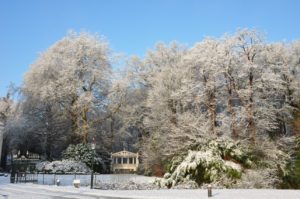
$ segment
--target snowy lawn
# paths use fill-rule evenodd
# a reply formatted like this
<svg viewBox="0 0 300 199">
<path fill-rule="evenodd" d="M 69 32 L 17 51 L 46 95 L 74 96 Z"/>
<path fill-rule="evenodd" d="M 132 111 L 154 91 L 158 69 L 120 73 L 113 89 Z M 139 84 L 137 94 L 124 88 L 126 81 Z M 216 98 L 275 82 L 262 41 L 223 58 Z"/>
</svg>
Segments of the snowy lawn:
<svg viewBox="0 0 300 199">
<path fill-rule="evenodd" d="M 207 198 L 207 190 L 202 189 L 188 190 L 178 190 L 174 189 L 164 190 L 119 190 L 115 191 L 109 190 L 92 190 L 87 187 L 75 188 L 71 186 L 65 186 L 61 187 L 45 185 L 27 184 L 18 184 L 14 185 L 24 189 L 45 190 L 56 192 L 75 193 L 93 196 L 112 197 L 122 198 L 151 199 L 196 199 Z M 263 189 L 213 189 L 213 195 L 212 199 L 284 199 L 288 198 L 291 199 L 295 199 L 300 198 L 300 190 L 285 190 Z"/>
<path fill-rule="evenodd" d="M 31 184 L 32 183 L 22 184 L 9 184 L 9 177 L 0 176 L 0 187 L 6 187 L 15 188 L 23 190 L 29 190 L 37 192 L 42 191 L 56 192 L 60 192 L 76 194 L 83 194 L 92 196 L 115 197 L 121 198 L 152 199 L 196 199 L 207 198 L 207 190 L 203 189 L 185 190 L 176 189 L 150 190 L 92 190 L 87 187 L 74 188 L 73 186 L 60 186 Z M 295 199 L 300 198 L 300 190 L 285 190 L 263 189 L 213 189 L 212 194 L 213 195 L 212 199 L 288 199 Z"/>
</svg>

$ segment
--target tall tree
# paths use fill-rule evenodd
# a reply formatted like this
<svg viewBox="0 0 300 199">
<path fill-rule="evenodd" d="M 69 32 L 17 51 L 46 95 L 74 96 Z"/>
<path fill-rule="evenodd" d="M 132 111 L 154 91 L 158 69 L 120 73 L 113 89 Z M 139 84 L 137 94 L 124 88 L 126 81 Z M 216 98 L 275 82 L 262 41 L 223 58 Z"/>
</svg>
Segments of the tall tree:
<svg viewBox="0 0 300 199">
<path fill-rule="evenodd" d="M 55 44 L 39 57 L 39 59 L 34 63 L 26 74 L 24 84 L 22 90 L 26 99 L 38 99 L 47 106 L 55 106 L 57 111 L 59 111 L 66 116 L 71 119 L 72 125 L 72 132 L 80 136 L 81 141 L 86 143 L 88 140 L 88 135 L 94 132 L 93 126 L 95 117 L 100 117 L 106 113 L 107 102 L 106 98 L 110 84 L 110 79 L 111 70 L 108 43 L 96 35 L 92 35 L 87 33 L 71 33 Z"/>
</svg>

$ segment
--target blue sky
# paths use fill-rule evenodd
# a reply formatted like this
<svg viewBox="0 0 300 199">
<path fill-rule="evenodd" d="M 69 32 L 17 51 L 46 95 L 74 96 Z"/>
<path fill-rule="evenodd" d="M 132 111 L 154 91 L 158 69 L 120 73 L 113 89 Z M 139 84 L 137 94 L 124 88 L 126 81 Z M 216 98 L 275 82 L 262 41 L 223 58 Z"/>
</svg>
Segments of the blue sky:
<svg viewBox="0 0 300 199">
<path fill-rule="evenodd" d="M 44 51 L 58 40 L 65 36 L 68 30 L 83 31 L 104 35 L 110 43 L 112 49 L 116 52 L 122 52 L 129 56 L 134 55 L 143 56 L 148 49 L 153 48 L 156 42 L 160 41 L 169 42 L 175 40 L 191 46 L 196 42 L 201 40 L 206 36 L 213 36 L 218 37 L 226 33 L 233 33 L 239 28 L 254 28 L 267 33 L 267 41 L 292 41 L 300 38 L 300 1 L 295 0 L 178 0 L 52 0 L 0 0 L 0 96 L 5 96 L 8 84 L 13 81 L 16 85 L 21 85 L 24 73 L 29 69 L 30 64 L 36 60 L 39 53 Z"/>
</svg>

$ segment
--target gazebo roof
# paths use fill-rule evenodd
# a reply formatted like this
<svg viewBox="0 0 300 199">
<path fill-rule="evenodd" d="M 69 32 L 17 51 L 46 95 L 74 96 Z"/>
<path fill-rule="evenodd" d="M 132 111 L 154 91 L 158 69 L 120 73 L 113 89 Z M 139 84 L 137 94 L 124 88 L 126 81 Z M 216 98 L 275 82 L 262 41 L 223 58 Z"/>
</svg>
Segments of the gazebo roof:
<svg viewBox="0 0 300 199">
<path fill-rule="evenodd" d="M 124 151 L 120 151 L 115 153 L 110 154 L 113 156 L 124 157 L 128 156 L 135 157 L 139 154 L 138 153 L 128 152 L 130 151 L 122 150 Z"/>
</svg>

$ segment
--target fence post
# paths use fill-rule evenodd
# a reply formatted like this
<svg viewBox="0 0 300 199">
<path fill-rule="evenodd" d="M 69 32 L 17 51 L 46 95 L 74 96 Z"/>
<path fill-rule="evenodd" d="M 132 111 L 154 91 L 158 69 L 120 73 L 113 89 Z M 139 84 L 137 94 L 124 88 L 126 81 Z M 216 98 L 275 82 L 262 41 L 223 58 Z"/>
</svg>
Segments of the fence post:
<svg viewBox="0 0 300 199">
<path fill-rule="evenodd" d="M 208 197 L 212 197 L 212 186 L 209 184 L 207 188 L 208 190 Z"/>
</svg>

